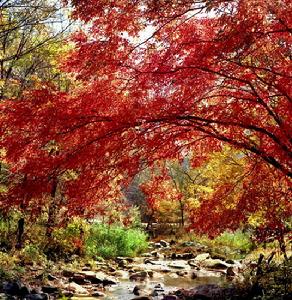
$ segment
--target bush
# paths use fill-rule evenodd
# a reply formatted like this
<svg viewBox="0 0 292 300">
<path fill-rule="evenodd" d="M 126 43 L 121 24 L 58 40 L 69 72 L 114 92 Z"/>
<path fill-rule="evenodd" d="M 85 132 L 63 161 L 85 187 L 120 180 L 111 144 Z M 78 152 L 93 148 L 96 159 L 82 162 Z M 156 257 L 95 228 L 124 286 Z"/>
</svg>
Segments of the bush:
<svg viewBox="0 0 292 300">
<path fill-rule="evenodd" d="M 85 251 L 84 246 L 84 241 L 86 240 L 89 230 L 89 225 L 86 221 L 79 218 L 74 218 L 71 223 L 70 223 L 65 227 L 54 229 L 50 243 L 45 251 L 51 259 L 63 258 L 67 258 L 72 255 L 75 254 L 79 255 L 83 255 Z"/>
<path fill-rule="evenodd" d="M 134 256 L 146 249 L 148 245 L 147 240 L 147 235 L 139 229 L 134 229 L 132 228 L 128 229 L 124 227 L 116 225 L 112 226 L 100 224 L 93 224 L 88 238 L 86 241 L 86 250 L 87 254 L 93 257 L 97 257 L 100 256 L 104 258 L 112 258 L 118 256 Z"/>
<path fill-rule="evenodd" d="M 13 279 L 17 277 L 17 275 L 24 273 L 24 269 L 23 268 L 19 266 L 19 258 L 15 256 L 8 254 L 9 253 L 0 252 L 0 281 L 3 280 L 9 280 Z"/>
<path fill-rule="evenodd" d="M 247 253 L 251 251 L 253 247 L 253 244 L 248 234 L 238 230 L 234 232 L 229 232 L 227 231 L 223 233 L 215 239 L 215 243 L 230 247 L 230 248 L 234 249 L 239 250 L 242 252 Z"/>
<path fill-rule="evenodd" d="M 26 244 L 23 249 L 20 250 L 19 254 L 19 258 L 23 264 L 42 264 L 46 262 L 46 258 L 44 254 L 42 252 L 37 245 L 31 244 Z"/>
<path fill-rule="evenodd" d="M 15 210 L 11 210 L 5 217 L 1 214 L 0 215 L 0 249 L 4 251 L 8 251 L 12 248 L 15 243 L 16 240 L 17 224 L 18 221 L 21 216 L 20 212 Z"/>
</svg>

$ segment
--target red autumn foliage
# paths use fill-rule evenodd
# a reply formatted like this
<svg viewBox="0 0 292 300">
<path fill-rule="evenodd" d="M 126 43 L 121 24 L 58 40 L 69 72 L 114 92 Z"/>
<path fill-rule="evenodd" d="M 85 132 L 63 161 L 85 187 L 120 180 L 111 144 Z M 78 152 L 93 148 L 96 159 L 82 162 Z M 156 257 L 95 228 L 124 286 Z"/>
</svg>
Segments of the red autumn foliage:
<svg viewBox="0 0 292 300">
<path fill-rule="evenodd" d="M 258 240 L 263 241 L 271 237 L 282 238 L 284 233 L 290 232 L 286 227 L 285 223 L 292 214 L 292 208 L 290 200 L 292 196 L 291 184 L 289 180 L 281 175 L 280 173 L 266 164 L 258 163 L 250 163 L 247 167 L 247 172 L 241 182 L 236 182 L 232 184 L 226 184 L 218 187 L 214 194 L 210 198 L 203 201 L 200 207 L 192 212 L 191 217 L 191 227 L 198 233 L 208 233 L 213 237 L 228 229 L 233 231 L 240 227 L 246 227 L 250 223 L 248 219 L 254 215 L 259 215 L 259 224 L 253 225 L 257 227 L 256 236 Z M 234 190 L 237 185 L 242 185 L 234 198 L 226 204 L 225 200 Z M 209 214 L 210 218 L 206 218 Z"/>
<path fill-rule="evenodd" d="M 292 133 L 291 120 L 291 65 L 289 60 L 291 40 L 291 1 L 240 0 L 228 1 L 120 1 L 84 0 L 72 1 L 75 8 L 75 16 L 90 24 L 88 29 L 75 35 L 76 46 L 64 66 L 80 83 L 69 95 L 50 89 L 28 92 L 22 101 L 2 101 L 0 120 L 1 135 L 0 146 L 7 150 L 6 160 L 12 165 L 15 183 L 1 202 L 3 208 L 51 193 L 54 181 L 61 178 L 68 170 L 73 170 L 78 176 L 62 183 L 62 192 L 67 200 L 67 204 L 74 213 L 84 213 L 84 208 L 90 209 L 113 189 L 109 182 L 122 174 L 127 181 L 141 168 L 158 159 L 180 157 L 192 149 L 199 153 L 198 162 L 207 152 L 219 149 L 222 143 L 228 143 L 238 148 L 247 150 L 281 172 L 283 178 L 292 176 L 291 153 Z M 53 150 L 50 146 L 52 142 L 57 146 Z"/>
</svg>

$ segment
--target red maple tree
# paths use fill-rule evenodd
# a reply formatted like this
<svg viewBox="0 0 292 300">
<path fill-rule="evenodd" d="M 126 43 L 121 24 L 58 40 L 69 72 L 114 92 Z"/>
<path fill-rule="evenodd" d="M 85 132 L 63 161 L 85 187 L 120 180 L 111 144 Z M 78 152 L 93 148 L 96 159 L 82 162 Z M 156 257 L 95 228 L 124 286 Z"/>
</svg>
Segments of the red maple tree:
<svg viewBox="0 0 292 300">
<path fill-rule="evenodd" d="M 69 170 L 76 172 L 76 179 L 62 182 L 62 190 L 67 199 L 77 207 L 88 206 L 104 196 L 112 188 L 109 182 L 122 174 L 121 180 L 127 181 L 140 169 L 158 159 L 181 157 L 192 151 L 196 153 L 199 161 L 210 151 L 220 149 L 222 143 L 228 143 L 238 148 L 247 150 L 275 168 L 284 177 L 292 177 L 291 152 L 291 113 L 291 66 L 290 62 L 291 28 L 291 1 L 238 0 L 230 1 L 115 1 L 83 0 L 73 2 L 76 16 L 89 24 L 86 30 L 77 32 L 74 37 L 75 47 L 63 67 L 74 76 L 78 83 L 70 94 L 61 93 L 50 88 L 27 93 L 23 100 L 1 102 L 1 135 L 0 146 L 6 149 L 6 160 L 13 165 L 12 171 L 18 176 L 16 181 L 21 183 L 10 189 L 9 205 L 52 192 L 55 184 Z"/>
</svg>

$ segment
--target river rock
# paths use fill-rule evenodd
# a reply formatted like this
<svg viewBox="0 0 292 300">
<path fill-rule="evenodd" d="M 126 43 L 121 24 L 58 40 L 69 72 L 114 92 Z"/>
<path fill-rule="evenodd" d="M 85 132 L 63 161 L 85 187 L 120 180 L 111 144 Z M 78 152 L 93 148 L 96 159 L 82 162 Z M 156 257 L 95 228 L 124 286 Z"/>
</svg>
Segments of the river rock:
<svg viewBox="0 0 292 300">
<path fill-rule="evenodd" d="M 133 290 L 133 294 L 137 296 L 140 296 L 143 292 L 143 290 L 144 286 L 138 285 L 136 285 Z"/>
<path fill-rule="evenodd" d="M 12 296 L 18 296 L 20 295 L 20 291 L 22 286 L 20 282 L 18 281 L 15 281 L 11 282 L 4 282 L 2 288 L 4 292 L 5 293 Z"/>
<path fill-rule="evenodd" d="M 222 270 L 210 269 L 202 269 L 197 271 L 196 270 L 196 274 L 201 278 L 202 277 L 206 277 L 204 278 L 209 277 L 222 277 L 223 273 L 222 275 Z"/>
<path fill-rule="evenodd" d="M 48 280 L 51 281 L 57 280 L 59 279 L 55 276 L 51 274 L 48 274 L 47 277 Z"/>
<path fill-rule="evenodd" d="M 164 247 L 159 243 L 161 242 L 157 242 L 153 245 L 155 246 L 153 247 L 158 249 Z"/>
<path fill-rule="evenodd" d="M 159 265 L 161 265 L 166 264 L 162 261 L 150 259 L 145 259 L 144 262 L 146 264 Z"/>
<path fill-rule="evenodd" d="M 29 294 L 31 293 L 29 292 L 31 292 L 29 287 L 25 286 L 22 286 L 20 290 L 20 296 L 23 297 Z"/>
<path fill-rule="evenodd" d="M 226 275 L 230 277 L 232 277 L 236 275 L 236 272 L 234 271 L 234 267 L 228 267 L 226 271 Z"/>
<path fill-rule="evenodd" d="M 152 257 L 152 254 L 150 253 L 144 253 L 140 256 L 145 257 L 149 257 L 147 258 Z"/>
<path fill-rule="evenodd" d="M 174 260 L 175 259 L 191 259 L 195 257 L 196 256 L 192 253 L 187 252 L 185 253 L 178 253 L 178 254 L 174 252 L 174 253 L 171 254 L 170 258 Z"/>
<path fill-rule="evenodd" d="M 134 258 L 128 257 L 118 257 L 117 256 L 116 261 L 125 260 L 129 263 L 133 263 L 134 262 Z"/>
<path fill-rule="evenodd" d="M 179 300 L 179 298 L 175 295 L 165 295 L 163 299 L 164 300 Z"/>
<path fill-rule="evenodd" d="M 151 295 L 154 296 L 158 296 L 162 294 L 162 292 L 163 294 L 165 290 L 164 289 L 163 284 L 159 283 L 154 286 L 154 287 Z"/>
<path fill-rule="evenodd" d="M 231 259 L 229 259 L 225 261 L 227 262 L 225 263 L 231 264 L 235 264 L 235 261 Z"/>
<path fill-rule="evenodd" d="M 117 276 L 117 277 L 125 279 L 128 278 L 129 274 L 127 271 L 123 270 L 118 270 L 115 272 L 115 276 Z"/>
<path fill-rule="evenodd" d="M 69 292 L 70 291 L 74 292 L 75 295 L 89 295 L 89 292 L 83 287 L 74 282 L 72 282 L 70 283 L 66 286 L 66 288 Z"/>
<path fill-rule="evenodd" d="M 168 247 L 171 245 L 169 243 L 164 240 L 160 240 L 159 242 L 162 247 Z"/>
<path fill-rule="evenodd" d="M 51 294 L 55 293 L 59 293 L 59 288 L 57 287 L 51 286 L 47 285 L 49 286 L 44 286 L 42 287 L 42 291 L 45 293 Z"/>
<path fill-rule="evenodd" d="M 186 259 L 186 260 L 194 258 L 196 256 L 194 254 L 190 252 L 185 252 L 187 253 L 182 253 L 181 256 L 182 259 Z"/>
<path fill-rule="evenodd" d="M 181 277 L 183 277 L 187 275 L 189 273 L 186 271 L 177 271 L 176 274 Z"/>
<path fill-rule="evenodd" d="M 119 260 L 118 263 L 118 267 L 121 268 L 126 268 L 128 264 L 127 260 Z"/>
<path fill-rule="evenodd" d="M 98 273 L 91 271 L 82 271 L 77 274 L 83 276 L 84 279 L 87 280 L 93 284 L 97 284 L 110 285 L 117 284 L 117 280 L 114 278 L 102 272 L 96 272 Z M 73 278 L 74 280 L 74 277 Z"/>
<path fill-rule="evenodd" d="M 149 242 L 148 243 L 148 247 L 149 249 L 154 248 L 154 245 L 155 243 L 151 241 Z"/>
<path fill-rule="evenodd" d="M 185 261 L 183 260 L 178 260 L 168 263 L 168 266 L 172 268 L 179 269 L 190 269 L 190 265 Z"/>
<path fill-rule="evenodd" d="M 202 265 L 207 268 L 214 269 L 226 270 L 230 265 L 219 259 L 212 259 L 208 258 L 201 262 L 201 266 Z"/>
<path fill-rule="evenodd" d="M 142 281 L 146 279 L 148 275 L 149 274 L 145 271 L 139 271 L 141 272 L 137 272 L 130 275 L 129 279 L 132 281 Z"/>
<path fill-rule="evenodd" d="M 39 294 L 30 294 L 25 297 L 24 300 L 48 300 L 49 298 L 49 296 L 48 295 L 44 293 L 39 293 L 41 294 L 37 293 Z"/>
<path fill-rule="evenodd" d="M 188 241 L 184 242 L 180 245 L 183 247 L 193 247 L 198 245 L 198 243 L 193 241 Z"/>
<path fill-rule="evenodd" d="M 164 258 L 164 255 L 162 254 L 157 251 L 153 251 L 152 250 L 151 255 L 157 258 L 162 258 L 160 259 Z"/>
<path fill-rule="evenodd" d="M 146 271 L 144 270 L 150 271 L 154 271 L 158 272 L 167 273 L 171 272 L 171 268 L 165 265 L 165 262 L 161 261 L 162 264 L 138 264 L 134 266 L 133 270 L 136 272 L 141 271 Z"/>
<path fill-rule="evenodd" d="M 62 275 L 65 277 L 72 277 L 74 274 L 75 273 L 71 270 L 67 270 L 65 268 L 62 272 Z"/>
<path fill-rule="evenodd" d="M 90 281 L 86 279 L 85 279 L 84 275 L 80 274 L 74 274 L 73 277 L 70 278 L 70 281 L 74 281 L 76 283 L 80 285 L 82 285 L 87 284 L 92 282 Z"/>
<path fill-rule="evenodd" d="M 188 263 L 189 265 L 197 270 L 199 270 L 200 269 L 198 265 L 198 261 L 197 261 L 193 259 L 189 260 Z"/>
<path fill-rule="evenodd" d="M 92 293 L 91 296 L 94 297 L 98 297 L 96 298 L 102 297 L 104 297 L 107 296 L 103 293 L 99 291 L 96 291 Z"/>
<path fill-rule="evenodd" d="M 202 253 L 198 255 L 194 258 L 195 263 L 196 262 L 200 262 L 205 260 L 209 258 L 210 258 L 210 254 L 208 253 Z"/>
</svg>

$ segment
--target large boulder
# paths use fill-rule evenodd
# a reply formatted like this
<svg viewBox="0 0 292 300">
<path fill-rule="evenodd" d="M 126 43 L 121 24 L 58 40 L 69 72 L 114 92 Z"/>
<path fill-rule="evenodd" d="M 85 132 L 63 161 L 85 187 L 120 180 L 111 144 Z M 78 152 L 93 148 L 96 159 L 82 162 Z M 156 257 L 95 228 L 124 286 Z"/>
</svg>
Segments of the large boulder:
<svg viewBox="0 0 292 300">
<path fill-rule="evenodd" d="M 89 294 L 88 290 L 74 282 L 70 282 L 66 287 L 67 290 L 72 292 L 75 294 L 73 295 L 84 296 L 89 295 Z"/>
<path fill-rule="evenodd" d="M 84 271 L 80 271 L 80 272 L 73 274 L 71 278 L 75 283 L 80 284 L 85 284 L 89 283 L 96 284 L 100 284 L 105 285 L 103 286 L 117 284 L 117 279 L 102 272 Z"/>
<path fill-rule="evenodd" d="M 187 261 L 183 260 L 175 260 L 177 261 L 173 261 L 169 263 L 168 262 L 168 266 L 171 268 L 178 269 L 189 270 L 190 268 L 190 266 Z"/>
<path fill-rule="evenodd" d="M 194 258 L 195 263 L 196 262 L 200 262 L 205 260 L 209 258 L 210 258 L 210 254 L 208 253 L 202 253 L 198 255 Z"/>
<path fill-rule="evenodd" d="M 201 265 L 202 265 L 207 268 L 211 269 L 226 270 L 226 269 L 231 266 L 222 260 L 218 259 L 212 259 L 210 258 L 203 261 L 202 261 Z"/>
</svg>

